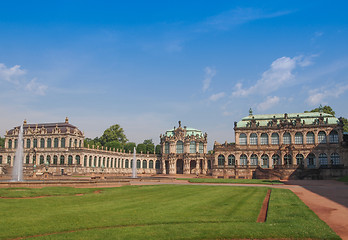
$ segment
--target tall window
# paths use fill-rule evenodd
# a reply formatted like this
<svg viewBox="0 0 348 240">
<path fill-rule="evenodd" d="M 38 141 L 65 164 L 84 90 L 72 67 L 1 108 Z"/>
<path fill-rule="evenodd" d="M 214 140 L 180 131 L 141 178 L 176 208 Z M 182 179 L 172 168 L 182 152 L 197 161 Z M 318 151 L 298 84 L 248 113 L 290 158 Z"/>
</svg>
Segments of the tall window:
<svg viewBox="0 0 348 240">
<path fill-rule="evenodd" d="M 160 161 L 158 160 L 156 160 L 155 164 L 155 168 L 158 169 L 160 169 Z"/>
<path fill-rule="evenodd" d="M 47 148 L 51 148 L 52 147 L 51 140 L 52 142 L 51 138 L 48 138 L 47 141 Z"/>
<path fill-rule="evenodd" d="M 260 143 L 262 145 L 268 145 L 268 134 L 267 133 L 263 133 L 261 134 Z"/>
<path fill-rule="evenodd" d="M 65 148 L 65 138 L 62 138 L 61 141 L 61 147 L 64 148 Z"/>
<path fill-rule="evenodd" d="M 143 160 L 143 167 L 144 169 L 147 168 L 147 161 L 145 160 Z"/>
<path fill-rule="evenodd" d="M 53 160 L 53 164 L 56 165 L 58 164 L 58 156 L 54 155 Z"/>
<path fill-rule="evenodd" d="M 231 154 L 231 155 L 228 156 L 228 165 L 233 166 L 235 165 L 235 156 Z"/>
<path fill-rule="evenodd" d="M 252 133 L 251 135 L 250 133 L 250 145 L 257 145 L 258 143 L 258 137 L 256 133 Z"/>
<path fill-rule="evenodd" d="M 245 133 L 241 133 L 239 136 L 239 141 L 240 145 L 247 145 L 247 137 Z"/>
<path fill-rule="evenodd" d="M 271 144 L 274 145 L 279 145 L 279 137 L 278 133 L 272 133 L 271 138 Z"/>
<path fill-rule="evenodd" d="M 324 153 L 320 153 L 319 156 L 319 164 L 322 165 L 328 165 L 328 159 L 326 154 Z"/>
<path fill-rule="evenodd" d="M 80 149 L 82 146 L 82 141 L 80 139 L 79 144 Z"/>
<path fill-rule="evenodd" d="M 41 138 L 40 141 L 40 148 L 44 148 L 45 146 L 45 142 L 44 138 Z"/>
<path fill-rule="evenodd" d="M 65 159 L 63 155 L 61 155 L 60 158 L 60 165 L 64 165 Z"/>
<path fill-rule="evenodd" d="M 55 138 L 54 141 L 54 148 L 58 148 L 58 140 L 59 142 L 58 138 Z"/>
<path fill-rule="evenodd" d="M 29 163 L 30 160 L 29 155 L 26 155 L 26 164 L 30 164 Z"/>
<path fill-rule="evenodd" d="M 330 155 L 332 165 L 339 165 L 340 163 L 340 157 L 338 153 L 332 153 L 331 156 Z"/>
<path fill-rule="evenodd" d="M 292 165 L 292 156 L 290 154 L 286 154 L 284 157 L 284 164 L 287 165 Z"/>
<path fill-rule="evenodd" d="M 141 168 L 141 161 L 139 160 L 137 160 L 137 164 L 136 168 L 138 169 Z"/>
<path fill-rule="evenodd" d="M 240 157 L 240 165 L 246 166 L 247 164 L 247 156 L 244 154 L 243 153 Z"/>
<path fill-rule="evenodd" d="M 129 160 L 127 158 L 125 161 L 125 168 L 129 168 Z"/>
<path fill-rule="evenodd" d="M 315 136 L 313 132 L 308 132 L 306 136 L 306 143 L 309 144 L 314 144 L 315 142 Z"/>
<path fill-rule="evenodd" d="M 51 164 L 51 159 L 50 155 L 47 155 L 46 160 L 46 164 L 49 165 Z"/>
<path fill-rule="evenodd" d="M 33 142 L 33 147 L 36 148 L 37 148 L 38 143 L 37 145 L 37 139 L 34 139 Z"/>
<path fill-rule="evenodd" d="M 70 154 L 68 157 L 68 165 L 72 165 L 73 163 L 73 158 Z"/>
<path fill-rule="evenodd" d="M 267 154 L 263 154 L 261 157 L 262 163 L 262 167 L 264 168 L 268 168 L 269 166 L 269 158 Z"/>
<path fill-rule="evenodd" d="M 26 148 L 30 148 L 31 146 L 31 140 L 29 139 L 27 139 L 27 144 Z"/>
<path fill-rule="evenodd" d="M 88 166 L 91 167 L 92 165 L 92 156 L 89 156 L 89 162 Z"/>
<path fill-rule="evenodd" d="M 76 160 L 76 164 L 79 165 L 80 165 L 80 156 L 78 155 L 77 154 L 75 158 Z"/>
<path fill-rule="evenodd" d="M 69 142 L 69 146 L 71 149 L 72 145 L 72 139 L 70 137 Z"/>
<path fill-rule="evenodd" d="M 165 154 L 169 154 L 169 142 L 165 142 Z"/>
<path fill-rule="evenodd" d="M 74 147 L 78 147 L 77 144 L 77 139 L 75 139 L 74 142 Z"/>
<path fill-rule="evenodd" d="M 44 164 L 44 156 L 42 155 L 40 155 L 40 164 Z"/>
<path fill-rule="evenodd" d="M 190 144 L 190 153 L 196 153 L 196 142 L 195 141 L 191 141 Z"/>
<path fill-rule="evenodd" d="M 295 135 L 295 144 L 303 144 L 303 134 L 299 132 L 298 131 Z"/>
<path fill-rule="evenodd" d="M 283 134 L 283 144 L 291 144 L 291 137 L 290 133 L 287 132 Z"/>
<path fill-rule="evenodd" d="M 153 160 L 150 160 L 149 163 L 149 168 L 152 169 L 153 169 Z"/>
<path fill-rule="evenodd" d="M 318 142 L 321 143 L 326 143 L 327 142 L 326 139 L 326 133 L 322 131 L 321 130 L 318 134 Z"/>
<path fill-rule="evenodd" d="M 3 158 L 1 154 L 0 156 L 0 164 L 2 164 L 2 158 Z"/>
<path fill-rule="evenodd" d="M 8 156 L 7 161 L 8 164 L 11 165 L 11 156 Z"/>
<path fill-rule="evenodd" d="M 276 165 L 281 165 L 280 158 L 278 154 L 274 154 L 272 157 L 274 167 Z"/>
<path fill-rule="evenodd" d="M 204 146 L 202 142 L 200 142 L 199 145 L 199 153 L 204 153 Z"/>
<path fill-rule="evenodd" d="M 180 154 L 183 153 L 183 142 L 181 141 L 177 141 L 176 146 L 176 153 Z"/>
<path fill-rule="evenodd" d="M 315 155 L 312 153 L 310 153 L 307 157 L 307 167 L 310 168 L 314 168 L 316 163 L 315 162 L 316 158 L 315 160 Z"/>
<path fill-rule="evenodd" d="M 84 165 L 86 168 L 87 164 L 87 156 L 84 156 Z"/>
<path fill-rule="evenodd" d="M 253 154 L 252 153 L 250 160 L 250 165 L 254 165 L 254 166 L 258 165 L 258 159 L 257 155 Z"/>
<path fill-rule="evenodd" d="M 304 165 L 303 161 L 304 157 L 302 154 L 297 154 L 296 157 L 297 165 Z"/>
<path fill-rule="evenodd" d="M 10 138 L 8 141 L 8 148 L 11 149 L 12 147 L 12 140 Z"/>
<path fill-rule="evenodd" d="M 218 165 L 220 166 L 224 166 L 225 159 L 224 155 L 220 154 L 218 157 Z"/>
<path fill-rule="evenodd" d="M 334 130 L 330 132 L 329 137 L 329 142 L 332 143 L 338 143 L 338 135 L 337 131 Z"/>
</svg>

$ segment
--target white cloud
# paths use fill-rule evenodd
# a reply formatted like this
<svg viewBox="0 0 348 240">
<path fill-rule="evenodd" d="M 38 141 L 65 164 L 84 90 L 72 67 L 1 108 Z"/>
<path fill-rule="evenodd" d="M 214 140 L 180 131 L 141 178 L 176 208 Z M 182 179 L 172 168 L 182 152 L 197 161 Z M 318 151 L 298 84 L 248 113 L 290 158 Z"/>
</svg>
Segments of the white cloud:
<svg viewBox="0 0 348 240">
<path fill-rule="evenodd" d="M 204 69 L 205 73 L 205 77 L 203 81 L 203 87 L 202 89 L 204 93 L 210 86 L 212 78 L 216 75 L 216 71 L 215 68 L 211 67 L 207 67 Z"/>
<path fill-rule="evenodd" d="M 47 90 L 47 86 L 42 84 L 38 83 L 36 78 L 33 79 L 29 81 L 25 78 L 27 73 L 26 70 L 22 69 L 20 65 L 16 65 L 10 68 L 6 67 L 6 65 L 2 63 L 0 63 L 0 80 L 6 81 L 16 85 L 28 91 L 38 95 L 45 95 L 45 91 Z"/>
<path fill-rule="evenodd" d="M 327 104 L 326 99 L 329 98 L 337 98 L 341 95 L 346 91 L 348 90 L 348 85 L 340 86 L 336 85 L 335 87 L 330 89 L 326 87 L 314 89 L 309 91 L 309 96 L 307 99 L 307 101 L 310 105 L 315 106 L 321 104 Z"/>
<path fill-rule="evenodd" d="M 248 88 L 244 88 L 240 82 L 235 85 L 235 91 L 233 91 L 232 96 L 238 97 L 241 96 L 247 96 L 254 93 L 259 94 L 267 94 L 275 91 L 282 87 L 286 86 L 288 82 L 294 78 L 293 72 L 297 66 L 305 67 L 312 64 L 311 57 L 296 56 L 292 58 L 288 57 L 282 57 L 277 59 L 273 62 L 268 70 L 263 73 L 261 78 L 252 86 Z"/>
<path fill-rule="evenodd" d="M 221 93 L 214 94 L 210 96 L 209 100 L 212 101 L 216 101 L 224 97 L 225 95 L 225 93 L 223 92 L 219 92 Z"/>
<path fill-rule="evenodd" d="M 26 72 L 26 71 L 22 69 L 21 69 L 19 65 L 16 65 L 10 68 L 8 68 L 2 63 L 0 63 L 0 80 L 4 80 L 15 84 L 19 84 L 19 78 L 27 73 Z"/>
<path fill-rule="evenodd" d="M 275 97 L 268 96 L 266 100 L 265 101 L 258 104 L 257 109 L 261 111 L 267 110 L 268 109 L 278 104 L 280 100 L 281 99 L 277 96 L 273 96 Z"/>
</svg>

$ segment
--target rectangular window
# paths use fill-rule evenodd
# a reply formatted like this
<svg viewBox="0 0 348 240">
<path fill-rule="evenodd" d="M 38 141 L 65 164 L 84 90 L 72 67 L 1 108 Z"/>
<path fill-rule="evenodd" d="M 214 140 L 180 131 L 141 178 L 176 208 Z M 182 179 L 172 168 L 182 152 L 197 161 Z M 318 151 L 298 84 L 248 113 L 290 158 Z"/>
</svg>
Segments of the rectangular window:
<svg viewBox="0 0 348 240">
<path fill-rule="evenodd" d="M 199 143 L 199 153 L 204 153 L 204 144 L 203 143 Z"/>
</svg>

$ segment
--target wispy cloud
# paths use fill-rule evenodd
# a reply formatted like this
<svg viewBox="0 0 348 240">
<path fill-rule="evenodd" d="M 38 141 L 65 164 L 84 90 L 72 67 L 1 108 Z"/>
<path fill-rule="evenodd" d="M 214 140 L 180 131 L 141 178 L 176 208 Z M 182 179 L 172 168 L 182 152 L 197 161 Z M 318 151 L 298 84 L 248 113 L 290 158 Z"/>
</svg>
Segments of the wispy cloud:
<svg viewBox="0 0 348 240">
<path fill-rule="evenodd" d="M 214 94 L 210 96 L 209 100 L 212 101 L 216 101 L 224 97 L 225 95 L 225 93 L 223 92 L 219 92 L 221 93 Z"/>
<path fill-rule="evenodd" d="M 305 67 L 311 65 L 312 61 L 310 57 L 298 56 L 292 58 L 288 57 L 282 57 L 277 59 L 273 62 L 268 70 L 263 73 L 261 78 L 252 86 L 248 88 L 243 88 L 242 83 L 238 83 L 235 85 L 235 89 L 232 94 L 232 96 L 237 97 L 242 97 L 247 96 L 254 93 L 259 94 L 267 94 L 275 91 L 282 87 L 286 86 L 286 83 L 294 78 L 293 72 L 298 66 Z"/>
<path fill-rule="evenodd" d="M 326 99 L 329 98 L 333 98 L 331 97 L 337 98 L 348 90 L 348 84 L 346 85 L 340 85 L 342 86 L 337 85 L 332 88 L 326 87 L 319 88 L 311 90 L 308 93 L 309 97 L 307 99 L 308 104 L 312 105 L 313 106 L 321 104 L 327 104 Z"/>
<path fill-rule="evenodd" d="M 261 111 L 264 111 L 270 108 L 271 108 L 276 105 L 280 102 L 280 98 L 277 96 L 268 96 L 266 100 L 265 101 L 258 104 L 257 109 Z"/>
<path fill-rule="evenodd" d="M 205 77 L 203 81 L 203 87 L 202 89 L 204 93 L 210 86 L 212 78 L 216 75 L 216 71 L 214 67 L 209 67 L 209 66 L 204 69 L 205 75 Z"/>
<path fill-rule="evenodd" d="M 47 86 L 43 84 L 39 83 L 38 83 L 36 78 L 30 79 L 32 80 L 27 80 L 26 76 L 27 72 L 27 71 L 23 69 L 22 70 L 20 65 L 16 65 L 10 68 L 6 67 L 6 65 L 2 63 L 0 63 L 0 80 L 9 82 L 15 85 L 20 88 L 23 88 L 28 91 L 38 95 L 45 95 L 46 89 L 47 91 Z"/>
</svg>

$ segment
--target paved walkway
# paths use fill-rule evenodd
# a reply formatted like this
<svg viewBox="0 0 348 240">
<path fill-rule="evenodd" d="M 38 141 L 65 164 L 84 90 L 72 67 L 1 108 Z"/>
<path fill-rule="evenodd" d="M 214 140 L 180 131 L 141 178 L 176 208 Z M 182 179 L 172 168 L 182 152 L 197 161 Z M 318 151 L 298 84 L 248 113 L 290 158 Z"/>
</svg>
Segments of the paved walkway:
<svg viewBox="0 0 348 240">
<path fill-rule="evenodd" d="M 261 187 L 284 188 L 288 189 L 295 193 L 310 209 L 316 213 L 319 218 L 325 222 L 344 240 L 348 240 L 348 185 L 344 183 L 331 180 L 311 180 L 307 181 L 305 180 L 289 181 L 284 185 L 271 185 L 249 184 L 224 184 L 190 183 L 186 181 L 171 180 L 169 181 L 160 181 L 156 182 L 146 181 L 132 181 L 130 185 L 142 185 L 165 184 L 176 184 L 199 185 L 239 186 L 256 187 Z"/>
</svg>

